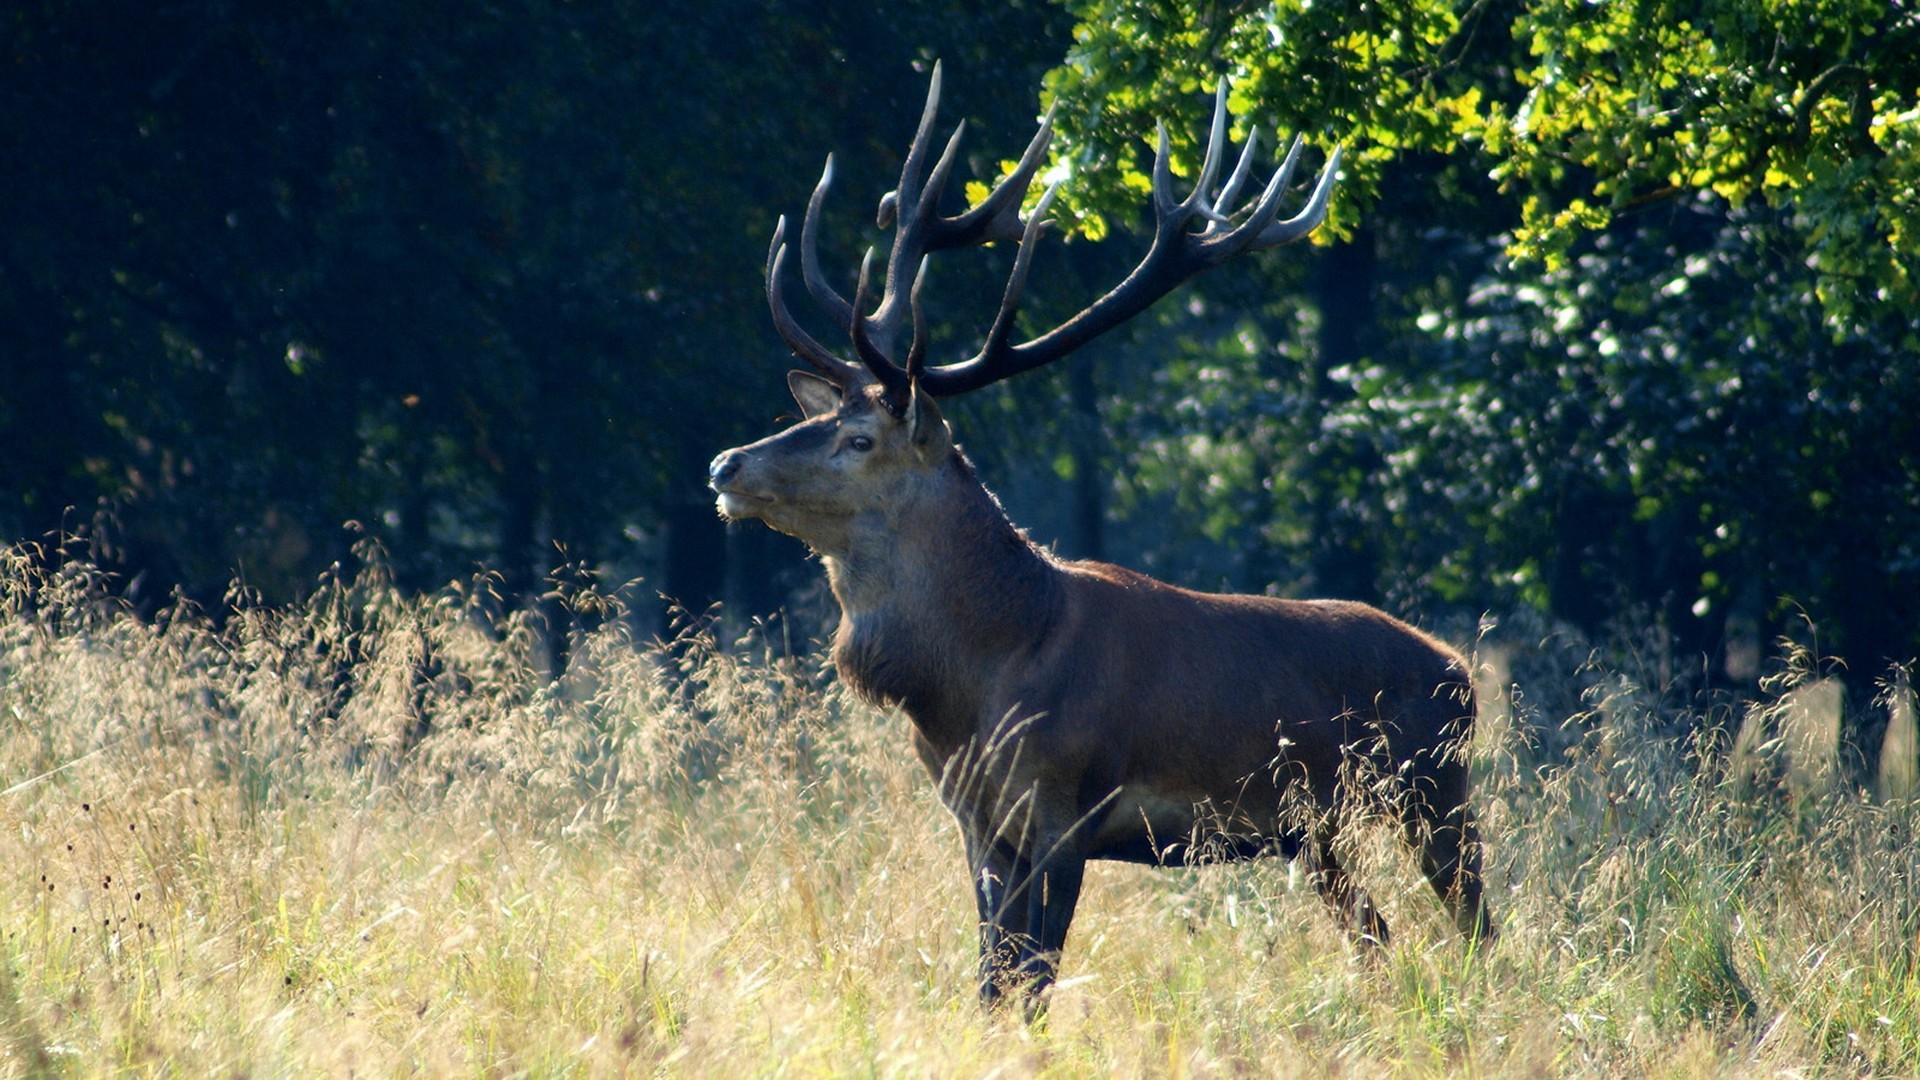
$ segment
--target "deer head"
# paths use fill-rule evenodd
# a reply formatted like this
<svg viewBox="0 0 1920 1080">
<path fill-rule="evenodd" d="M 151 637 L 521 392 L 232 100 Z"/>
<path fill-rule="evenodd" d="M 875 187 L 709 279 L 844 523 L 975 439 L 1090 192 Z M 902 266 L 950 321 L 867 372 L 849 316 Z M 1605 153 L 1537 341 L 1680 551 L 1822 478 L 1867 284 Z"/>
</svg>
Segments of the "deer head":
<svg viewBox="0 0 1920 1080">
<path fill-rule="evenodd" d="M 845 555 L 851 548 L 854 523 L 863 517 L 873 518 L 910 502 L 931 469 L 955 452 L 950 429 L 931 398 L 923 391 L 910 389 L 908 402 L 898 413 L 877 383 L 843 385 L 805 371 L 789 372 L 788 384 L 805 417 L 801 423 L 759 442 L 720 454 L 709 468 L 721 515 L 733 520 L 756 518 L 775 529 L 801 539 L 825 556 Z"/>
</svg>

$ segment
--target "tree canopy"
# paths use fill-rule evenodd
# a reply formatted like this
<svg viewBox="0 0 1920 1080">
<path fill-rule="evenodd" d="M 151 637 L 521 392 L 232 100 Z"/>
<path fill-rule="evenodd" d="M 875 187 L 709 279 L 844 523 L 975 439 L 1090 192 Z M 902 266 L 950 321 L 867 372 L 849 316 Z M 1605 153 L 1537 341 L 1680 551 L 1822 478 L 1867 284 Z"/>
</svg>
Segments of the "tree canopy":
<svg viewBox="0 0 1920 1080">
<path fill-rule="evenodd" d="M 1219 532 L 1302 552 L 1346 547 L 1364 571 L 1348 588 L 1540 606 L 1590 628 L 1647 618 L 1686 647 L 1748 672 L 1754 647 L 1804 612 L 1867 671 L 1916 652 L 1920 452 L 1914 213 L 1920 158 L 1920 18 L 1902 5 L 1851 3 L 1444 2 L 1220 4 L 1082 0 L 1069 56 L 1048 75 L 1082 232 L 1097 235 L 1125 217 L 1145 186 L 1154 118 L 1170 116 L 1178 169 L 1194 167 L 1207 87 L 1226 77 L 1241 132 L 1250 120 L 1347 148 L 1345 177 L 1313 285 L 1269 309 L 1224 300 L 1245 317 L 1199 367 L 1216 371 L 1212 386 L 1171 388 L 1172 407 L 1197 406 L 1209 419 L 1192 450 L 1210 462 L 1165 478 Z M 1233 469 L 1219 498 L 1198 497 L 1203 474 Z M 1261 483 L 1296 496 L 1247 502 Z"/>
</svg>

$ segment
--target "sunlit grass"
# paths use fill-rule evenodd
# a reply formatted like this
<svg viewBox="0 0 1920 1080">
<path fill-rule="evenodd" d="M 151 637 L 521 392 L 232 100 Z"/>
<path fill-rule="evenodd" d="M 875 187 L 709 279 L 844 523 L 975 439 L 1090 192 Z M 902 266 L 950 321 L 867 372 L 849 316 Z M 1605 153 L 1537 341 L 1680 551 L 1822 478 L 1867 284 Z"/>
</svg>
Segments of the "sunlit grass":
<svg viewBox="0 0 1920 1080">
<path fill-rule="evenodd" d="M 665 648 L 633 640 L 616 617 L 571 642 L 566 676 L 554 682 L 527 624 L 484 630 L 473 589 L 408 601 L 374 572 L 326 585 L 298 610 L 241 608 L 218 627 L 188 611 L 144 621 L 122 613 L 84 565 L 47 573 L 14 552 L 0 578 L 0 1073 L 944 1075 L 1909 1075 L 1920 1069 L 1920 902 L 1913 805 L 1857 791 L 1803 733 L 1823 729 L 1814 671 L 1786 671 L 1761 706 L 1705 710 L 1567 649 L 1483 647 L 1492 692 L 1476 756 L 1500 941 L 1476 951 L 1453 936 L 1405 856 L 1383 835 L 1361 837 L 1353 856 L 1398 933 L 1396 946 L 1371 962 L 1349 950 L 1301 877 L 1283 862 L 1173 873 L 1104 864 L 1093 868 L 1049 1016 L 1037 1026 L 982 1014 L 972 1000 L 975 938 L 956 833 L 907 744 L 905 722 L 852 703 L 817 658 L 749 643 L 724 654 L 696 635 Z M 1905 681 L 1893 680 L 1889 744 L 1914 741 Z M 605 613 L 608 598 L 582 594 L 575 606 Z"/>
</svg>

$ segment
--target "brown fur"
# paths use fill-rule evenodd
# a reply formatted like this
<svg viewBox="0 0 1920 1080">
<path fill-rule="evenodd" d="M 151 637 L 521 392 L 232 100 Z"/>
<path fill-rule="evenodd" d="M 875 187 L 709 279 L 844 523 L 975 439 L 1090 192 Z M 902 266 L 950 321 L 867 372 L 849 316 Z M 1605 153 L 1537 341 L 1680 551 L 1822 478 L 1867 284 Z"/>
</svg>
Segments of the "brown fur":
<svg viewBox="0 0 1920 1080">
<path fill-rule="evenodd" d="M 1429 636 L 1365 604 L 1195 593 L 1107 563 L 1061 561 L 1027 540 L 977 478 L 930 399 L 917 398 L 907 420 L 876 403 L 878 388 L 851 391 L 843 404 L 825 381 L 797 373 L 791 381 L 810 418 L 785 432 L 718 457 L 711 472 L 726 516 L 757 518 L 808 543 L 821 555 L 843 614 L 833 646 L 840 675 L 868 701 L 901 708 L 913 722 L 916 748 L 964 830 L 982 927 L 982 995 L 993 1001 L 1015 986 L 1037 993 L 1052 981 L 1088 858 L 1175 865 L 1306 851 L 1319 892 L 1361 940 L 1385 943 L 1387 926 L 1335 858 L 1333 843 L 1344 820 L 1369 810 L 1393 814 L 1458 926 L 1469 935 L 1489 935 L 1464 759 L 1475 707 L 1462 657 Z"/>
</svg>

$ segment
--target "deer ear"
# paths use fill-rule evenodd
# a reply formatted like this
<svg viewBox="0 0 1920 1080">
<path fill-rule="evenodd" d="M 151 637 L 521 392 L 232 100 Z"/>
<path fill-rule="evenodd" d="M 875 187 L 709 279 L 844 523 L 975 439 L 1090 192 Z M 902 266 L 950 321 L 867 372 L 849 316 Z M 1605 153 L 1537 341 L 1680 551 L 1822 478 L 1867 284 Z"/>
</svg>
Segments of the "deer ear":
<svg viewBox="0 0 1920 1080">
<path fill-rule="evenodd" d="M 827 379 L 807 371 L 796 370 L 788 372 L 788 387 L 808 419 L 838 410 L 842 402 L 842 392 L 839 386 Z"/>
<path fill-rule="evenodd" d="M 916 380 L 911 387 L 904 418 L 908 428 L 910 444 L 927 457 L 944 454 L 951 444 L 951 432 L 932 396 L 921 390 Z"/>
</svg>

